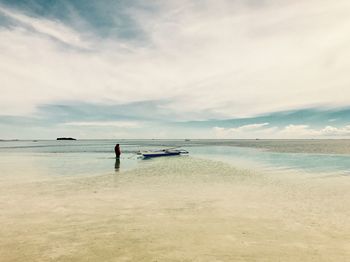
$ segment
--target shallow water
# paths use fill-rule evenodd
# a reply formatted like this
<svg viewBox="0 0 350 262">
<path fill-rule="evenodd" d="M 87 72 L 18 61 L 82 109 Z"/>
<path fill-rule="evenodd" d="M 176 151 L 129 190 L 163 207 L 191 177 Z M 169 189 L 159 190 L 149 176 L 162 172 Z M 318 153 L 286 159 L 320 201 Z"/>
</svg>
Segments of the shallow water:
<svg viewBox="0 0 350 262">
<path fill-rule="evenodd" d="M 346 170 L 347 166 L 338 160 L 348 155 L 320 154 L 306 154 L 296 155 L 297 160 L 287 161 L 292 154 L 258 150 L 254 148 L 228 147 L 220 145 L 191 145 L 186 148 L 192 153 L 187 157 L 162 158 L 146 161 L 135 158 L 132 152 L 141 148 L 155 148 L 181 142 L 147 141 L 143 143 L 132 141 L 121 145 L 124 153 L 119 170 L 115 170 L 115 160 L 113 156 L 113 141 L 103 141 L 102 145 L 94 141 L 65 142 L 57 145 L 56 141 L 45 142 L 26 142 L 25 148 L 19 141 L 15 149 L 4 147 L 0 151 L 0 255 L 1 261 L 202 261 L 348 261 L 350 257 L 350 207 L 349 175 L 339 175 L 339 170 Z M 328 173 L 323 166 L 322 172 L 303 164 L 302 158 L 309 156 L 315 168 L 324 162 L 313 158 L 318 156 L 333 163 Z M 36 147 L 28 147 L 33 143 L 38 143 Z"/>
<path fill-rule="evenodd" d="M 330 173 L 346 175 L 350 173 L 350 140 L 194 140 L 190 141 L 178 140 L 122 140 L 118 141 L 110 140 L 82 140 L 78 141 L 16 141 L 0 142 L 0 164 L 16 172 L 17 168 L 21 168 L 21 161 L 32 162 L 31 165 L 39 169 L 44 169 L 46 173 L 53 175 L 87 175 L 110 172 L 114 169 L 124 171 L 134 168 L 139 165 L 146 164 L 135 153 L 140 150 L 153 150 L 174 147 L 181 147 L 190 151 L 191 156 L 225 161 L 241 168 L 254 168 L 267 171 L 296 170 L 306 172 Z M 120 163 L 115 163 L 113 150 L 115 143 L 120 143 L 123 152 Z"/>
</svg>

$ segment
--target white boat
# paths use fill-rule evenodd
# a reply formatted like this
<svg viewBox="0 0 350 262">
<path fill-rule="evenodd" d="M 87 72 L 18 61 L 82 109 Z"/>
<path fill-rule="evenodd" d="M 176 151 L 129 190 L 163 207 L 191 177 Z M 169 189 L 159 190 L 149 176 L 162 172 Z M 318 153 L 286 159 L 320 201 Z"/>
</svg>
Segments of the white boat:
<svg viewBox="0 0 350 262">
<path fill-rule="evenodd" d="M 184 154 L 188 154 L 188 151 L 183 150 L 171 149 L 162 149 L 164 150 L 154 151 L 141 151 L 140 154 L 145 158 L 159 157 L 164 156 L 174 156 Z"/>
</svg>

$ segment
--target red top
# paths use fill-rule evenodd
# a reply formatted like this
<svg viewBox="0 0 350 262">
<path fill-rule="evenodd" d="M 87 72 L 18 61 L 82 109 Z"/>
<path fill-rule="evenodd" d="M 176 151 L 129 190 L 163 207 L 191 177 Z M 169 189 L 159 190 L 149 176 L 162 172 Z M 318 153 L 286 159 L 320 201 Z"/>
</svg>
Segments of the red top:
<svg viewBox="0 0 350 262">
<path fill-rule="evenodd" d="M 121 151 L 119 145 L 116 145 L 114 151 L 115 149 L 115 154 L 117 155 L 121 155 Z"/>
</svg>

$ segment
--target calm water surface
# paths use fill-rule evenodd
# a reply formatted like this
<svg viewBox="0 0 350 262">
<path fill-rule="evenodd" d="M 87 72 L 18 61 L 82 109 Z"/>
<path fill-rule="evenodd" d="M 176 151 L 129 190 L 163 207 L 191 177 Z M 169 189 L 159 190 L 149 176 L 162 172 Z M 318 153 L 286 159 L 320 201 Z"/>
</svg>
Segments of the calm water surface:
<svg viewBox="0 0 350 262">
<path fill-rule="evenodd" d="M 29 168 L 38 172 L 47 173 L 55 175 L 84 175 L 128 170 L 141 165 L 146 165 L 150 162 L 143 160 L 135 154 L 140 150 L 153 150 L 172 147 L 181 147 L 188 150 L 192 157 L 217 160 L 227 162 L 237 167 L 244 168 L 251 168 L 270 171 L 283 171 L 294 170 L 306 172 L 320 172 L 346 175 L 350 173 L 350 140 L 193 140 L 189 141 L 179 140 L 96 140 L 59 141 L 38 140 L 40 141 L 0 141 L 0 162 L 2 171 L 11 171 L 11 173 L 24 172 Z M 123 153 L 119 163 L 115 161 L 113 150 L 115 143 L 120 143 Z"/>
</svg>

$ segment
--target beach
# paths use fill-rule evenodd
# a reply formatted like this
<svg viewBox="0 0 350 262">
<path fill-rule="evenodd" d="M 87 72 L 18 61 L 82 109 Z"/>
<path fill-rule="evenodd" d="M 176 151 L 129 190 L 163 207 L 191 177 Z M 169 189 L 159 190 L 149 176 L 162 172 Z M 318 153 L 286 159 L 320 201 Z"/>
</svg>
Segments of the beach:
<svg viewBox="0 0 350 262">
<path fill-rule="evenodd" d="M 25 173 L 17 174 L 17 180 L 10 176 L 3 176 L 0 191 L 0 224 L 0 253 L 1 261 L 277 261 L 347 261 L 350 257 L 350 204 L 349 177 L 345 175 L 330 175 L 317 173 L 307 174 L 292 170 L 281 173 L 275 172 L 271 173 L 251 168 L 242 169 L 225 162 L 190 156 L 157 159 L 129 170 L 108 172 L 85 176 L 47 176 L 44 171 L 39 175 Z"/>
<path fill-rule="evenodd" d="M 350 22 L 350 1 L 204 0 L 131 1 L 65 0 L 0 0 L 0 67 L 0 213 L 0 262 L 350 262 L 350 63 L 349 30 Z"/>
</svg>

